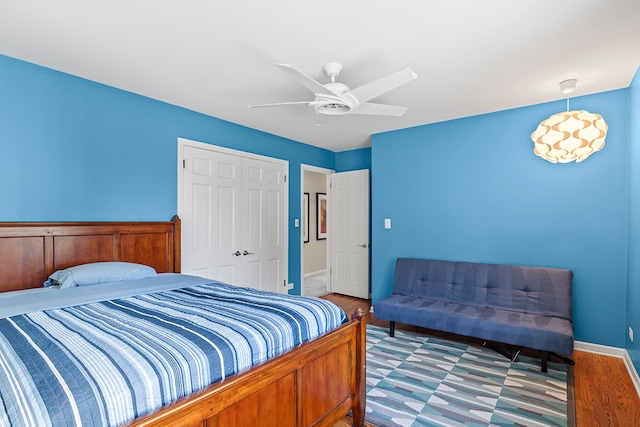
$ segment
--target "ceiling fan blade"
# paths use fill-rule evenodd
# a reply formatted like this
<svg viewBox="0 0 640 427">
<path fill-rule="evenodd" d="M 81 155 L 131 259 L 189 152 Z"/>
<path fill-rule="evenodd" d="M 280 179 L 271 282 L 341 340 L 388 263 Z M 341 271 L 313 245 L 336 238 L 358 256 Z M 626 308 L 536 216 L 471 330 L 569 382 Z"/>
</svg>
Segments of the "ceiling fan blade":
<svg viewBox="0 0 640 427">
<path fill-rule="evenodd" d="M 292 102 L 272 103 L 267 104 L 251 105 L 247 106 L 247 108 L 260 108 L 264 107 L 283 106 L 296 105 L 303 104 L 308 105 L 314 101 L 295 101 L 297 102 Z"/>
<path fill-rule="evenodd" d="M 402 116 L 407 109 L 407 107 L 398 106 L 382 104 L 368 103 L 364 103 L 357 108 L 349 112 L 349 114 L 368 115 L 377 115 L 396 116 Z"/>
<path fill-rule="evenodd" d="M 288 64 L 274 64 L 277 66 L 283 71 L 296 80 L 308 89 L 315 94 L 335 96 L 335 94 L 325 87 L 320 83 Z"/>
<path fill-rule="evenodd" d="M 349 92 L 362 104 L 385 93 L 409 82 L 417 78 L 417 74 L 409 68 L 394 73 L 358 87 Z"/>
</svg>

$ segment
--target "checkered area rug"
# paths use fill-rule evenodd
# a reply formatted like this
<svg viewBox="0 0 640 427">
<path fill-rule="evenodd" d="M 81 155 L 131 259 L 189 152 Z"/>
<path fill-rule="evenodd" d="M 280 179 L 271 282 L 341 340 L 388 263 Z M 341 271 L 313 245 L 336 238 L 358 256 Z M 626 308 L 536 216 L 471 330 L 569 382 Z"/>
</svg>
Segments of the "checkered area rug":
<svg viewBox="0 0 640 427">
<path fill-rule="evenodd" d="M 572 369 L 564 364 L 549 362 L 547 374 L 540 372 L 540 360 L 523 356 L 515 363 L 487 348 L 463 344 L 396 329 L 394 338 L 389 337 L 387 328 L 367 325 L 367 395 L 366 422 L 378 427 L 409 426 L 575 426 L 575 417 Z"/>
</svg>

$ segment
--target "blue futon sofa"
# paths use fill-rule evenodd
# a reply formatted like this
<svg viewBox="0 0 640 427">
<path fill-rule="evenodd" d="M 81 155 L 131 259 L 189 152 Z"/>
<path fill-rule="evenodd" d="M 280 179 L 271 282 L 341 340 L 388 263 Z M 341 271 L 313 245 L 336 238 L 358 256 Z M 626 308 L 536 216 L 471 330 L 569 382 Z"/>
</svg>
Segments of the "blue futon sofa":
<svg viewBox="0 0 640 427">
<path fill-rule="evenodd" d="M 541 351 L 543 373 L 547 371 L 547 362 L 550 352 L 571 365 L 571 360 L 563 356 L 572 354 L 574 343 L 572 316 L 572 271 L 561 269 L 403 258 L 397 258 L 392 295 L 374 303 L 375 318 L 390 320 L 390 336 L 394 335 L 395 322 L 407 324 L 483 339 L 487 345 L 516 361 L 521 350 L 527 348 Z M 495 347 L 493 342 L 518 346 L 517 352 L 513 355 Z"/>
</svg>

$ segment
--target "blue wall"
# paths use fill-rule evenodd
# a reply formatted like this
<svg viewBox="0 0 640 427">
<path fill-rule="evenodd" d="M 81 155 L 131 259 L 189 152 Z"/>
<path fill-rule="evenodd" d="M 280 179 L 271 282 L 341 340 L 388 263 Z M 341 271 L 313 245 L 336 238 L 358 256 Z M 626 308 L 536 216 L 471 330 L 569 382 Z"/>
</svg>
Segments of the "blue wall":
<svg viewBox="0 0 640 427">
<path fill-rule="evenodd" d="M 465 261 L 553 267 L 571 269 L 574 273 L 574 319 L 576 340 L 620 347 L 625 347 L 627 283 L 628 148 L 628 89 L 571 99 L 571 109 L 584 109 L 602 114 L 610 127 L 605 148 L 581 163 L 551 164 L 534 155 L 530 134 L 541 120 L 566 109 L 566 101 L 560 101 L 374 135 L 372 141 L 372 294 L 375 301 L 391 293 L 395 259 L 402 256 Z M 392 229 L 383 229 L 384 218 L 392 218 Z"/>
<path fill-rule="evenodd" d="M 637 372 L 640 372 L 640 69 L 636 74 L 629 89 L 630 93 L 630 104 L 629 108 L 630 122 L 630 153 L 629 158 L 630 166 L 629 183 L 630 181 L 629 198 L 629 244 L 628 267 L 629 276 L 627 298 L 627 326 L 634 329 L 634 342 L 630 341 L 627 334 L 626 348 Z"/>
<path fill-rule="evenodd" d="M 340 152 L 336 153 L 335 166 L 336 172 L 341 172 L 365 169 L 371 169 L 371 148 L 361 148 L 363 149 L 358 149 Z"/>
<path fill-rule="evenodd" d="M 168 220 L 177 210 L 177 137 L 289 160 L 289 280 L 296 283 L 295 293 L 300 292 L 300 229 L 293 227 L 293 220 L 300 217 L 300 167 L 302 163 L 340 171 L 369 168 L 372 172 L 372 290 L 374 301 L 390 293 L 394 261 L 398 255 L 569 268 L 574 271 L 574 314 L 577 340 L 627 348 L 637 370 L 640 364 L 640 338 L 632 344 L 626 336 L 629 325 L 640 335 L 640 190 L 640 169 L 631 167 L 640 163 L 640 76 L 628 89 L 573 99 L 570 107 L 602 113 L 610 127 L 606 148 L 580 164 L 552 165 L 533 155 L 529 135 L 541 120 L 566 107 L 562 101 L 386 133 L 372 136 L 372 148 L 335 153 L 213 118 L 171 105 L 0 55 L 0 180 L 0 221 Z M 393 218 L 392 230 L 383 229 L 383 218 Z"/>
<path fill-rule="evenodd" d="M 294 218 L 300 218 L 300 163 L 335 169 L 335 153 L 247 128 L 144 97 L 0 55 L 0 221 L 128 221 L 169 220 L 177 211 L 177 138 L 182 137 L 203 142 L 287 160 L 289 164 L 289 281 L 297 284 L 293 292 L 298 293 L 301 280 L 300 261 L 300 228 L 293 227 Z"/>
</svg>

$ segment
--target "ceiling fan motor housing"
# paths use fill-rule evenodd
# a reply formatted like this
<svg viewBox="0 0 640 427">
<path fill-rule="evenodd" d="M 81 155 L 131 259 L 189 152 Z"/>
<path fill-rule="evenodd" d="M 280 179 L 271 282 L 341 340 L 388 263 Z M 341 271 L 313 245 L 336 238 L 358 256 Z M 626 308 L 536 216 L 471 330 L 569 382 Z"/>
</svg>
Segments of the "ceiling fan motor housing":
<svg viewBox="0 0 640 427">
<path fill-rule="evenodd" d="M 326 95 L 316 94 L 316 100 L 320 103 L 315 109 L 317 113 L 329 115 L 342 115 L 348 113 L 357 106 L 353 104 L 358 101 L 349 99 L 348 94 L 350 90 L 349 86 L 338 82 L 332 81 L 331 83 L 323 84 L 324 87 L 336 95 L 335 98 L 328 99 Z M 325 71 L 326 71 L 329 64 L 325 65 Z"/>
</svg>

